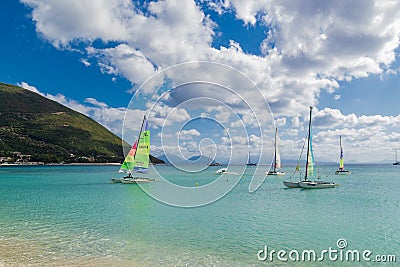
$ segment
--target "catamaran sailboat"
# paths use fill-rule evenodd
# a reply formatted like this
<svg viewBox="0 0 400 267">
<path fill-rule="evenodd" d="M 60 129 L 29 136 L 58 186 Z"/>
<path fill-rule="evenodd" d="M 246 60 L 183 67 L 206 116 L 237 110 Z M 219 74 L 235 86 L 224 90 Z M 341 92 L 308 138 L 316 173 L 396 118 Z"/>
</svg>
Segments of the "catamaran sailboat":
<svg viewBox="0 0 400 267">
<path fill-rule="evenodd" d="M 311 177 L 316 177 L 316 172 L 313 152 L 312 145 L 312 134 L 311 130 L 312 114 L 312 108 L 310 105 L 310 114 L 308 134 L 307 145 L 307 149 L 306 168 L 304 180 L 298 181 L 299 182 L 283 181 L 284 185 L 290 188 L 294 188 L 299 187 L 307 189 L 315 189 L 330 188 L 335 187 L 336 184 L 332 182 L 327 182 L 316 180 L 318 181 L 311 181 L 307 179 Z M 299 164 L 296 168 L 296 171 L 299 167 Z"/>
<path fill-rule="evenodd" d="M 339 170 L 336 171 L 335 174 L 340 175 L 347 175 L 351 173 L 350 171 L 344 169 L 344 161 L 343 152 L 342 143 L 341 134 L 340 136 L 340 155 Z"/>
<path fill-rule="evenodd" d="M 256 166 L 257 164 L 256 163 L 252 163 L 250 160 L 250 152 L 248 155 L 248 163 L 247 161 L 246 166 Z"/>
<path fill-rule="evenodd" d="M 214 160 L 213 153 L 213 147 L 211 146 L 210 158 L 211 162 L 210 162 L 209 166 L 220 166 L 220 163 Z"/>
<path fill-rule="evenodd" d="M 274 160 L 272 164 L 271 169 L 273 169 L 268 172 L 268 175 L 275 175 L 280 176 L 285 174 L 286 173 L 282 172 L 278 170 L 281 168 L 281 161 L 279 149 L 278 142 L 278 130 L 276 127 L 275 138 L 275 143 L 274 156 Z"/>
<path fill-rule="evenodd" d="M 133 145 L 120 168 L 119 172 L 124 172 L 128 174 L 128 175 L 122 178 L 112 178 L 113 183 L 143 183 L 152 182 L 156 180 L 153 178 L 143 177 L 139 176 L 135 177 L 132 176 L 132 172 L 141 173 L 147 173 L 149 164 L 150 144 L 150 131 L 147 124 L 146 115 L 144 117 L 139 135 L 139 138 Z"/>
<path fill-rule="evenodd" d="M 395 163 L 394 161 L 393 165 L 400 165 L 400 161 L 398 161 L 397 156 L 397 149 L 395 149 Z"/>
</svg>

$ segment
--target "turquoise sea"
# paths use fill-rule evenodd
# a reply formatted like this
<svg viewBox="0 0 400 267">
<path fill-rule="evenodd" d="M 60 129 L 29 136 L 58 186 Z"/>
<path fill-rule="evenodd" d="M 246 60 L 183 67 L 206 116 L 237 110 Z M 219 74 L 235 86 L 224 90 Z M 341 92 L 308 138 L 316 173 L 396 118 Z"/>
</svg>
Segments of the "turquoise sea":
<svg viewBox="0 0 400 267">
<path fill-rule="evenodd" d="M 396 263 L 378 263 L 383 266 L 398 266 L 400 261 L 400 166 L 384 165 L 346 165 L 353 173 L 348 176 L 334 176 L 337 166 L 318 166 L 321 178 L 341 184 L 337 188 L 320 190 L 286 189 L 282 183 L 283 179 L 288 179 L 295 166 L 284 167 L 286 175 L 282 177 L 268 177 L 257 191 L 249 194 L 248 189 L 253 167 L 248 168 L 236 187 L 224 197 L 211 204 L 195 208 L 180 208 L 167 205 L 155 200 L 142 191 L 138 185 L 128 184 L 110 184 L 110 178 L 118 176 L 118 166 L 56 166 L 0 167 L 0 266 L 226 266 L 376 266 L 375 256 L 390 256 L 378 258 L 393 261 L 390 255 L 396 256 Z M 331 248 L 343 253 L 348 250 L 371 251 L 370 262 L 364 261 L 330 260 L 326 253 L 323 261 L 292 261 L 286 253 L 287 261 L 278 260 L 276 255 L 261 262 L 256 254 L 266 246 L 271 250 L 297 251 L 314 250 L 319 258 L 321 251 Z M 215 178 L 213 172 L 220 167 L 211 167 L 204 171 L 201 176 L 191 173 L 183 175 L 172 166 L 159 166 L 155 167 L 169 174 L 170 180 L 179 184 L 194 186 L 196 182 L 202 183 Z M 344 248 L 338 249 L 338 239 L 348 244 Z M 157 187 L 158 181 L 148 186 Z"/>
</svg>

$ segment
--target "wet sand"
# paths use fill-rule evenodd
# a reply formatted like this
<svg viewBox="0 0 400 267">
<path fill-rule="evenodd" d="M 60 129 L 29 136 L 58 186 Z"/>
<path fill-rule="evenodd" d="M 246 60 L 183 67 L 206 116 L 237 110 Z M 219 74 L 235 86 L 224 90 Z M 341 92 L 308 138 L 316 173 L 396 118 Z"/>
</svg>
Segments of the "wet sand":
<svg viewBox="0 0 400 267">
<path fill-rule="evenodd" d="M 108 255 L 106 256 L 78 255 L 66 256 L 62 256 L 49 252 L 48 248 L 39 244 L 39 243 L 28 240 L 24 240 L 11 238 L 8 239 L 0 238 L 0 267 L 17 266 L 90 266 L 140 266 L 139 263 L 124 261 L 113 256 Z"/>
</svg>

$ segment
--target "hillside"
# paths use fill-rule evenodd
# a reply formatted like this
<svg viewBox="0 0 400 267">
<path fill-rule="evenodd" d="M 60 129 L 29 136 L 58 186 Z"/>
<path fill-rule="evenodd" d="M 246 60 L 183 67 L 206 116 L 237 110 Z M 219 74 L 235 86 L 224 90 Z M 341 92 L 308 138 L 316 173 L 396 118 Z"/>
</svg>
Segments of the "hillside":
<svg viewBox="0 0 400 267">
<path fill-rule="evenodd" d="M 2 83 L 0 83 L 0 156 L 12 157 L 14 152 L 31 155 L 30 161 L 53 162 L 123 162 L 122 140 L 117 136 L 109 131 L 98 123 L 86 116 L 70 109 L 56 102 L 28 90 L 18 87 Z M 150 157 L 155 161 L 155 157 Z"/>
</svg>

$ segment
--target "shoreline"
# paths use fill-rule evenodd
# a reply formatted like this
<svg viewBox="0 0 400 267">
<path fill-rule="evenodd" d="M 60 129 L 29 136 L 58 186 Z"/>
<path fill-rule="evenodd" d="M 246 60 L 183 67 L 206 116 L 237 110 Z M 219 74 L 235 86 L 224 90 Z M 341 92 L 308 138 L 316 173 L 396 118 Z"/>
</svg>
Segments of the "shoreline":
<svg viewBox="0 0 400 267">
<path fill-rule="evenodd" d="M 0 267 L 7 266 L 87 266 L 91 267 L 100 266 L 136 266 L 139 264 L 133 260 L 128 260 L 111 253 L 104 252 L 102 253 L 97 253 L 97 251 L 89 251 L 89 253 L 79 255 L 79 254 L 74 253 L 70 256 L 54 251 L 53 247 L 57 246 L 57 242 L 44 244 L 39 241 L 26 238 L 0 236 Z M 10 248 L 14 248 L 11 251 Z"/>
<path fill-rule="evenodd" d="M 0 164 L 0 167 L 19 167 L 38 166 L 119 166 L 122 164 L 120 163 L 50 163 L 46 164 L 42 163 L 34 163 L 22 164 L 8 163 L 6 164 Z"/>
</svg>

